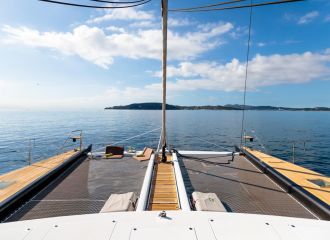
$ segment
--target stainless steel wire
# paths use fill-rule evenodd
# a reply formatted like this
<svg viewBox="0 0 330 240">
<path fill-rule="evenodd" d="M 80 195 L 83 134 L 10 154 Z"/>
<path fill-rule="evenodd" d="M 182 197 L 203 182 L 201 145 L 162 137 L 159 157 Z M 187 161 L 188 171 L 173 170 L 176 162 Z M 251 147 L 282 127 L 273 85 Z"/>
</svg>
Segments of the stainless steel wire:
<svg viewBox="0 0 330 240">
<path fill-rule="evenodd" d="M 203 7 L 199 5 L 198 9 L 193 9 L 196 7 L 192 7 L 183 9 L 184 8 L 176 9 L 169 9 L 169 12 L 204 12 L 219 11 L 237 9 L 254 7 L 258 7 L 270 5 L 284 4 L 287 3 L 297 2 L 306 1 L 304 0 L 280 0 L 282 1 L 265 2 L 254 4 L 243 5 L 233 6 L 218 8 L 213 8 L 199 9 Z"/>
<path fill-rule="evenodd" d="M 80 7 L 88 8 L 103 9 L 115 9 L 128 8 L 135 7 L 146 4 L 147 3 L 151 1 L 152 0 L 144 0 L 143 2 L 139 2 L 135 3 L 136 4 L 122 6 L 118 6 L 94 5 L 80 4 L 76 3 L 59 1 L 51 0 L 39 0 L 39 1 L 56 4 L 69 6 Z M 112 4 L 115 4 L 114 1 Z M 118 1 L 116 4 L 119 4 Z"/>
</svg>

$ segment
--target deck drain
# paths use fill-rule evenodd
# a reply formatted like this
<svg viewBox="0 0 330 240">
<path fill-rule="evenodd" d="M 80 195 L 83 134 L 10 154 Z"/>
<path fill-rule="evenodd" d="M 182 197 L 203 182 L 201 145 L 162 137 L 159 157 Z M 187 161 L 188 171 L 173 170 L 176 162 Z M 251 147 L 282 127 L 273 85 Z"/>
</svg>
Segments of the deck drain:
<svg viewBox="0 0 330 240">
<path fill-rule="evenodd" d="M 330 182 L 328 181 L 326 181 L 322 179 L 308 179 L 308 181 L 320 187 L 326 188 L 330 187 Z"/>
</svg>

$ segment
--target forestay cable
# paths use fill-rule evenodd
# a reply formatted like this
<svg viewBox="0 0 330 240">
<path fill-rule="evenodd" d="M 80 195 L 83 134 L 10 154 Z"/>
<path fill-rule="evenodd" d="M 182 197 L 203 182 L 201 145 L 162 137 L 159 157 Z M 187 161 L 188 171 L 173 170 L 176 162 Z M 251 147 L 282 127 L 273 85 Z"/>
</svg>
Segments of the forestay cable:
<svg viewBox="0 0 330 240">
<path fill-rule="evenodd" d="M 245 147 L 244 128 L 245 114 L 246 104 L 246 100 L 247 82 L 248 76 L 249 58 L 250 53 L 251 37 L 252 20 L 253 6 L 252 8 L 253 2 L 253 0 L 251 0 L 251 4 L 249 15 L 249 23 L 248 40 L 247 44 L 246 63 L 245 73 L 244 86 L 243 105 L 242 114 L 241 133 L 241 138 L 240 145 L 242 148 L 243 144 L 243 138 L 244 140 L 244 145 Z"/>
</svg>

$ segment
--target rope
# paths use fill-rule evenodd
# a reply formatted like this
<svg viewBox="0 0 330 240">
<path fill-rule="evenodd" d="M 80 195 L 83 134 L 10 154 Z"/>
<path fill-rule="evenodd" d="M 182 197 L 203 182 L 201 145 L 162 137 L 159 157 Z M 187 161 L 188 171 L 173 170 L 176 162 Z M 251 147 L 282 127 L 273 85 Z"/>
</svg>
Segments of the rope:
<svg viewBox="0 0 330 240">
<path fill-rule="evenodd" d="M 262 139 L 257 136 L 259 135 L 257 135 L 255 130 L 251 130 L 251 131 L 253 134 L 253 135 L 257 141 L 258 141 L 260 146 L 264 149 L 265 153 L 269 153 L 268 149 L 267 149 L 263 143 Z"/>
<path fill-rule="evenodd" d="M 88 8 L 105 9 L 114 9 L 125 8 L 129 8 L 139 6 L 147 3 L 151 1 L 152 0 L 146 0 L 143 2 L 137 3 L 132 5 L 120 6 L 103 6 L 91 5 L 79 4 L 67 2 L 58 1 L 50 0 L 38 0 L 40 1 L 50 3 L 63 5 L 70 6 L 81 7 Z"/>
<path fill-rule="evenodd" d="M 98 0 L 91 0 L 89 1 L 98 2 L 104 3 L 119 4 L 127 4 L 140 3 L 146 1 L 146 0 L 129 1 L 114 1 Z"/>
<path fill-rule="evenodd" d="M 212 7 L 224 5 L 240 2 L 247 1 L 245 0 L 231 0 L 233 1 L 221 2 L 220 2 L 212 4 L 200 6 L 198 6 L 187 8 L 181 8 L 170 10 L 168 11 L 187 11 L 191 10 L 207 8 Z"/>
<path fill-rule="evenodd" d="M 258 7 L 270 5 L 284 4 L 287 3 L 297 2 L 306 1 L 304 0 L 283 0 L 281 1 L 267 2 L 255 4 L 244 5 L 234 6 L 219 8 L 200 9 L 193 9 L 189 8 L 185 9 L 172 9 L 168 10 L 171 12 L 206 12 L 217 11 L 228 10 L 237 9 L 254 7 Z M 201 8 L 200 6 L 199 8 Z"/>
<path fill-rule="evenodd" d="M 162 0 L 161 2 L 162 18 L 162 161 L 164 162 L 166 161 L 165 150 L 167 146 L 166 133 L 166 92 L 167 70 L 167 35 L 168 23 L 167 25 L 168 19 L 168 0 Z"/>
<path fill-rule="evenodd" d="M 141 134 L 133 136 L 134 137 L 130 137 L 120 141 L 115 142 L 109 145 L 115 145 L 119 143 L 125 142 L 132 139 L 143 136 L 150 133 L 161 129 L 162 128 L 158 128 L 151 130 Z M 101 150 L 107 145 L 105 145 L 102 147 L 94 150 L 93 152 L 95 152 L 99 150 Z"/>
<path fill-rule="evenodd" d="M 222 146 L 218 145 L 217 144 L 201 138 L 196 136 L 194 137 L 199 139 L 200 139 L 200 140 L 215 146 L 221 149 L 221 148 L 227 151 L 231 152 L 233 151 L 229 149 Z"/>
<path fill-rule="evenodd" d="M 242 114 L 241 133 L 241 139 L 240 144 L 241 148 L 243 144 L 244 132 L 244 125 L 245 117 L 246 101 L 246 97 L 247 83 L 248 75 L 249 59 L 250 53 L 251 37 L 252 19 L 253 7 L 252 9 L 253 1 L 254 0 L 251 0 L 251 4 L 249 15 L 249 23 L 248 40 L 247 45 L 246 62 L 245 77 L 244 82 L 244 86 L 243 105 Z M 246 142 L 244 138 L 244 146 Z"/>
<path fill-rule="evenodd" d="M 161 130 L 161 134 L 160 135 L 158 144 L 157 151 L 158 153 L 160 150 L 160 149 L 162 141 L 161 142 L 162 138 L 162 131 L 164 130 Z"/>
</svg>

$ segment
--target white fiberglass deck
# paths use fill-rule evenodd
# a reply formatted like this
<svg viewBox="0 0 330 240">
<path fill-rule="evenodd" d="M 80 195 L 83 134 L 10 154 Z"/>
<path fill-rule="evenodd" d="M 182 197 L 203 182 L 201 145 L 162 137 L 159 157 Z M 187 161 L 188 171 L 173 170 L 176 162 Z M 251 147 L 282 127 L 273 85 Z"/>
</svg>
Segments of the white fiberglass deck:
<svg viewBox="0 0 330 240">
<path fill-rule="evenodd" d="M 213 240 L 237 240 L 241 239 L 262 240 L 294 240 L 327 239 L 330 235 L 330 222 L 327 221 L 258 215 L 231 213 L 197 212 L 195 211 L 186 212 L 182 211 L 167 211 L 166 219 L 159 217 L 159 212 L 155 211 L 140 212 L 104 213 L 85 215 L 53 218 L 0 224 L 0 231 L 1 239 L 22 240 L 50 240 L 59 239 L 64 240 L 68 239 L 93 240 L 123 240 L 127 239 L 138 240 L 166 240 L 171 239 L 190 240 L 194 239 Z"/>
</svg>

